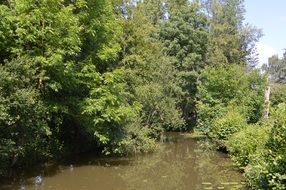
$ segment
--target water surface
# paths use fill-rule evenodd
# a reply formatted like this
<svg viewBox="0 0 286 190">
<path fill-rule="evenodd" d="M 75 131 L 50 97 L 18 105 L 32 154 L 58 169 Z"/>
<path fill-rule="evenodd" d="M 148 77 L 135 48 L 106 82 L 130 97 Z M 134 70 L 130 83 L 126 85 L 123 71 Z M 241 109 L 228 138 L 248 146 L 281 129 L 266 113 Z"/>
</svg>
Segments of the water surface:
<svg viewBox="0 0 286 190">
<path fill-rule="evenodd" d="M 156 153 L 142 155 L 123 157 L 110 157 L 94 155 L 83 155 L 72 158 L 64 163 L 51 164 L 47 164 L 41 167 L 36 167 L 27 171 L 15 173 L 12 179 L 8 181 L 2 181 L 0 185 L 0 189 L 7 190 L 16 190 L 20 189 L 31 190 L 191 190 L 214 189 L 243 189 L 243 177 L 233 166 L 227 155 L 209 149 L 204 139 L 193 138 L 188 135 L 177 133 L 171 133 L 166 136 L 166 141 L 160 144 Z M 35 184 L 35 176 L 39 176 L 43 179 L 40 185 Z"/>
</svg>

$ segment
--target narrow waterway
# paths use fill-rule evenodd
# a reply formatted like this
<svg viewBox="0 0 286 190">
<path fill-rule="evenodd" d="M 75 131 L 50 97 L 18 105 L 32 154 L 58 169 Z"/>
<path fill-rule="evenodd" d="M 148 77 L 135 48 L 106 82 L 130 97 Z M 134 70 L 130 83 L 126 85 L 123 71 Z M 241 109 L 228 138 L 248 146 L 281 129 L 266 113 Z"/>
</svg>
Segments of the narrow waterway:
<svg viewBox="0 0 286 190">
<path fill-rule="evenodd" d="M 171 133 L 166 136 L 165 141 L 160 145 L 155 153 L 135 156 L 123 157 L 110 157 L 91 155 L 86 155 L 72 158 L 64 163 L 52 164 L 46 164 L 43 166 L 30 169 L 30 171 L 17 172 L 12 179 L 5 181 L 1 181 L 0 188 L 2 190 L 73 190 L 192 190 L 215 189 L 243 189 L 243 176 L 232 165 L 231 161 L 225 154 L 214 151 L 207 147 L 207 142 L 202 138 L 195 138 L 188 135 L 177 133 Z M 37 176 L 39 176 L 37 180 L 41 179 L 37 185 L 35 182 Z"/>
</svg>

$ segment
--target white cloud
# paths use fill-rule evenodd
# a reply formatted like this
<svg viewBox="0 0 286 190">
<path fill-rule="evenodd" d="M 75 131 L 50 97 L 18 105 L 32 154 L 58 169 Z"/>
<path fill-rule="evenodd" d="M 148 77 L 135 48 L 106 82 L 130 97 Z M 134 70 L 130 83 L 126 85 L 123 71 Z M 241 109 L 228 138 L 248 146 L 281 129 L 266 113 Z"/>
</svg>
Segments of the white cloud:
<svg viewBox="0 0 286 190">
<path fill-rule="evenodd" d="M 257 43 L 257 50 L 259 54 L 258 59 L 259 57 L 259 66 L 262 66 L 263 64 L 268 62 L 268 58 L 272 56 L 273 55 L 278 54 L 278 51 L 276 49 L 269 45 L 262 43 Z"/>
</svg>

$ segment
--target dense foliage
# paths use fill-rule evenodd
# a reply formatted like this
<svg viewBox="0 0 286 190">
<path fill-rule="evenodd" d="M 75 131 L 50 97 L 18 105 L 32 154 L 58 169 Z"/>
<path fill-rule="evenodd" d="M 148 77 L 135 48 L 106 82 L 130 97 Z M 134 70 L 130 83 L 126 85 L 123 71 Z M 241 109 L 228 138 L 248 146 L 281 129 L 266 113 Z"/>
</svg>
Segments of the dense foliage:
<svg viewBox="0 0 286 190">
<path fill-rule="evenodd" d="M 245 72 L 245 70 L 242 66 L 236 65 L 231 65 L 229 66 L 219 66 L 206 68 L 201 75 L 201 80 L 198 89 L 199 88 L 197 105 L 198 109 L 198 122 L 197 129 L 207 134 L 211 131 L 218 133 L 220 130 L 215 129 L 220 125 L 224 126 L 227 122 L 231 125 L 237 122 L 242 124 L 245 123 L 255 123 L 261 118 L 263 111 L 265 79 L 257 73 L 259 72 L 255 70 L 251 72 Z M 232 130 L 226 129 L 234 132 L 236 129 Z M 235 125 L 232 127 L 236 128 Z"/>
<path fill-rule="evenodd" d="M 202 132 L 212 139 L 218 148 L 222 148 L 228 151 L 235 162 L 245 173 L 246 178 L 250 186 L 254 189 L 285 189 L 285 136 L 285 131 L 283 131 L 285 127 L 285 98 L 283 92 L 285 92 L 285 86 L 282 82 L 270 84 L 272 89 L 270 99 L 271 105 L 271 109 L 269 118 L 265 117 L 264 112 L 267 107 L 264 93 L 267 83 L 266 76 L 261 75 L 258 71 L 254 70 L 246 72 L 246 68 L 238 65 L 221 65 L 223 66 L 208 67 L 202 72 L 197 95 L 198 121 L 196 130 Z M 272 69 L 271 77 L 276 76 L 275 71 Z"/>
<path fill-rule="evenodd" d="M 121 154 L 152 151 L 161 135 L 165 130 L 179 130 L 186 126 L 179 108 L 180 97 L 182 93 L 181 84 L 176 66 L 176 60 L 162 51 L 163 43 L 156 37 L 159 31 L 158 20 L 153 20 L 156 12 L 149 7 L 154 7 L 153 2 L 140 3 L 102 0 L 97 1 L 87 0 L 68 1 L 60 0 L 47 0 L 35 1 L 14 0 L 0 2 L 0 8 L 1 19 L 0 26 L 0 71 L 1 75 L 0 86 L 0 162 L 0 169 L 1 175 L 5 175 L 6 169 L 10 167 L 29 164 L 51 158 L 56 158 L 62 155 L 94 150 L 106 153 L 117 153 Z"/>
<path fill-rule="evenodd" d="M 0 6 L 0 175 L 5 175 L 10 167 L 30 164 L 71 154 L 89 151 L 100 151 L 106 154 L 124 154 L 154 151 L 157 142 L 165 131 L 195 130 L 207 135 L 218 147 L 228 151 L 235 162 L 243 169 L 252 188 L 285 189 L 285 133 L 285 101 L 285 54 L 281 59 L 274 55 L 264 67 L 264 75 L 260 70 L 252 68 L 256 63 L 255 43 L 261 35 L 261 31 L 248 24 L 244 24 L 244 8 L 242 0 L 146 0 L 142 1 L 126 0 L 1 0 Z M 271 90 L 269 119 L 264 113 L 268 112 L 264 92 L 267 85 Z"/>
<path fill-rule="evenodd" d="M 285 127 L 285 98 L 283 93 L 285 87 L 283 83 L 277 83 L 271 84 L 272 93 L 270 99 L 271 105 L 271 109 L 269 118 L 262 116 L 266 108 L 264 97 L 264 93 L 267 83 L 266 77 L 254 70 L 250 72 L 245 72 L 245 68 L 237 65 L 232 65 L 228 66 L 218 66 L 206 68 L 202 73 L 200 82 L 198 88 L 198 100 L 197 104 L 198 108 L 198 124 L 196 130 L 201 131 L 211 138 L 218 148 L 223 148 L 227 150 L 235 162 L 245 173 L 246 178 L 250 186 L 254 189 L 285 189 L 285 136 L 285 131 L 283 131 Z"/>
<path fill-rule="evenodd" d="M 230 143 L 230 150 L 238 164 L 245 166 L 245 174 L 250 185 L 255 189 L 286 189 L 285 180 L 285 164 L 286 160 L 285 155 L 285 103 L 278 105 L 278 107 L 272 111 L 269 120 L 263 122 L 259 125 L 257 130 L 252 132 L 252 137 L 246 138 L 249 134 L 250 131 L 241 131 L 239 135 L 238 133 Z M 243 140 L 247 141 L 248 143 L 243 143 Z M 234 145 L 235 141 L 239 144 Z M 240 139 L 243 137 L 244 135 L 244 139 Z"/>
<path fill-rule="evenodd" d="M 33 66 L 33 60 L 23 57 L 18 59 L 14 59 L 10 62 L 5 64 L 5 67 L 1 66 L 0 69 L 0 100 L 1 98 L 0 105 L 0 122 L 1 126 L 0 143 L 0 175 L 8 164 L 14 165 L 17 161 L 19 157 L 29 157 L 29 161 L 36 161 L 45 157 L 49 156 L 49 147 L 51 142 L 49 140 L 51 133 L 48 123 L 50 119 L 48 115 L 48 111 L 39 93 L 32 84 L 36 79 L 36 70 Z"/>
</svg>

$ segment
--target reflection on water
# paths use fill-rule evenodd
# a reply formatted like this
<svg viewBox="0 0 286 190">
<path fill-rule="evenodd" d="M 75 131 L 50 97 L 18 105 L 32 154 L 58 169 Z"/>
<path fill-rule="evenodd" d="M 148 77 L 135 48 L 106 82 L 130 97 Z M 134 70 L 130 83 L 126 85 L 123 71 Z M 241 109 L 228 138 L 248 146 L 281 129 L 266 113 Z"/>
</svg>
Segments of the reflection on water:
<svg viewBox="0 0 286 190">
<path fill-rule="evenodd" d="M 205 147 L 206 141 L 192 138 L 185 135 L 177 133 L 167 134 L 166 141 L 160 145 L 155 153 L 151 154 L 129 157 L 101 157 L 92 155 L 88 155 L 74 158 L 64 164 L 56 164 L 46 165 L 41 168 L 35 168 L 31 171 L 21 174 L 13 174 L 14 178 L 7 182 L 2 181 L 0 189 L 9 190 L 15 189 L 36 190 L 77 190 L 81 189 L 92 190 L 149 190 L 188 190 L 215 189 L 242 189 L 243 179 L 240 175 L 232 166 L 226 155 L 211 150 Z M 43 179 L 40 184 L 35 184 L 35 176 L 39 176 Z"/>
</svg>

